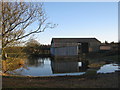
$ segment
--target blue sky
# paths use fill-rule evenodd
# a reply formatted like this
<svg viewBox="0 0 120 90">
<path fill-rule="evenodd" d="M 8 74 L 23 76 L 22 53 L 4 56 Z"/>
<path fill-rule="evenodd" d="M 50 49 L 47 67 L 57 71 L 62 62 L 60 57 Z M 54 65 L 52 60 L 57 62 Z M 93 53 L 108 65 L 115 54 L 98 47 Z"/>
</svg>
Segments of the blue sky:
<svg viewBox="0 0 120 90">
<path fill-rule="evenodd" d="M 49 44 L 51 43 L 51 39 L 56 37 L 59 38 L 59 37 L 62 38 L 66 37 L 67 38 L 84 38 L 95 37 L 102 42 L 106 41 L 105 40 L 109 42 L 115 41 L 116 43 L 118 40 L 118 3 L 116 2 L 73 2 L 45 2 L 44 5 L 46 13 L 49 18 L 48 20 L 59 25 L 56 28 L 52 29 L 48 29 L 45 31 L 39 34 L 37 34 L 36 39 L 37 40 L 41 43 L 44 44 Z"/>
</svg>

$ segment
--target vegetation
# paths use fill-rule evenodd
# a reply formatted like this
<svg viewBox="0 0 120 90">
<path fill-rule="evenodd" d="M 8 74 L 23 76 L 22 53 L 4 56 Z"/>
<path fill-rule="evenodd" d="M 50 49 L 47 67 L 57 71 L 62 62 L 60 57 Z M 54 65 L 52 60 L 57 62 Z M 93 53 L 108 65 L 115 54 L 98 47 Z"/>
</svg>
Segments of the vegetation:
<svg viewBox="0 0 120 90">
<path fill-rule="evenodd" d="M 98 51 L 100 52 L 94 52 L 86 54 L 86 59 L 92 62 L 98 62 L 103 61 L 108 62 L 106 61 L 115 62 L 119 62 L 119 55 L 120 57 L 119 51 L 102 51 L 104 52 Z"/>
<path fill-rule="evenodd" d="M 18 58 L 9 58 L 11 57 L 7 58 L 7 60 L 2 61 L 4 69 L 3 67 L 4 74 L 5 73 L 8 71 L 12 71 L 21 67 L 25 64 L 25 57 L 24 59 Z M 6 65 L 5 66 L 5 64 L 6 64 Z"/>
<path fill-rule="evenodd" d="M 37 41 L 33 39 L 31 39 L 31 41 L 30 39 L 28 43 L 27 41 L 24 51 L 25 52 L 30 55 L 37 56 L 39 56 L 50 55 L 50 45 L 42 45 Z"/>
<path fill-rule="evenodd" d="M 43 6 L 43 3 L 38 2 L 40 3 L 23 2 L 16 2 L 9 2 L 9 0 L 6 2 L 5 2 L 2 0 L 1 1 L 1 9 L 0 20 L 2 24 L 0 24 L 1 29 L 0 33 L 1 31 L 0 37 L 0 41 L 2 41 L 2 60 L 10 60 L 11 62 L 11 59 L 14 61 L 15 59 L 16 61 L 18 57 L 22 57 L 26 55 L 25 48 L 25 46 L 19 46 L 22 45 L 32 36 L 30 35 L 36 34 L 42 32 L 48 28 L 53 28 L 57 25 L 51 23 L 47 21 L 47 17 Z M 34 28 L 31 28 L 32 25 L 34 25 Z M 35 49 L 31 51 L 33 52 L 37 49 Z M 27 48 L 26 50 L 27 52 L 29 48 Z M 33 24 L 37 23 L 36 24 L 36 25 Z M 8 57 L 13 57 L 11 58 Z M 4 65 L 6 65 L 5 63 Z M 6 68 L 5 66 L 4 68 Z"/>
<path fill-rule="evenodd" d="M 33 77 L 13 76 L 15 77 L 11 76 L 3 76 L 3 88 L 116 88 L 120 87 L 118 85 L 119 80 L 118 79 L 118 73 L 116 72 L 117 73 L 105 74 L 96 74 L 96 75 L 93 73 L 96 71 L 94 71 L 93 72 L 88 74 L 94 75 L 93 74 L 97 77 L 96 78 L 92 77 L 88 77 L 89 75 L 73 76 L 65 76 L 49 77 Z M 11 83 L 9 82 L 14 81 Z"/>
<path fill-rule="evenodd" d="M 55 24 L 50 24 L 52 23 L 47 22 L 47 19 L 46 14 L 43 7 L 43 3 L 39 3 L 23 2 L 5 2 L 1 1 L 1 8 L 2 10 L 0 16 L 1 17 L 0 20 L 2 24 L 0 27 L 2 28 L 2 31 L 0 31 L 2 34 L 2 58 L 3 60 L 7 59 L 5 57 L 6 53 L 4 49 L 7 47 L 15 46 L 20 44 L 27 40 L 28 37 L 32 35 L 38 33 L 42 32 L 48 28 L 54 28 L 55 26 Z M 34 29 L 31 28 L 31 25 L 35 24 L 33 23 L 37 23 L 37 26 L 34 26 Z M 31 29 L 28 29 L 29 28 Z"/>
<path fill-rule="evenodd" d="M 14 58 L 12 57 L 17 58 L 21 58 L 29 56 L 50 56 L 50 45 L 41 45 L 37 46 L 31 46 L 19 47 L 15 46 L 17 47 L 9 47 L 5 48 L 5 50 L 7 54 L 8 57 L 10 57 Z"/>
<path fill-rule="evenodd" d="M 91 68 L 99 68 L 105 64 L 105 62 L 101 61 L 102 62 L 97 62 L 89 64 L 88 67 Z"/>
</svg>

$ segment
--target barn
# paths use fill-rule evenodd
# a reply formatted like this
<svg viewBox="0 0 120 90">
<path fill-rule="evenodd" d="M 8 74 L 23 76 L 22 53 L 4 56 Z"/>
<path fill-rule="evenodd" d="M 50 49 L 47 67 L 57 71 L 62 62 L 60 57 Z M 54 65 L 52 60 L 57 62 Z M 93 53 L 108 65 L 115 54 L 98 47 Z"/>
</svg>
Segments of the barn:
<svg viewBox="0 0 120 90">
<path fill-rule="evenodd" d="M 50 51 L 52 56 L 75 56 L 81 54 L 79 53 L 84 53 L 95 52 L 99 51 L 101 42 L 95 38 L 52 38 L 51 44 L 51 48 Z"/>
</svg>

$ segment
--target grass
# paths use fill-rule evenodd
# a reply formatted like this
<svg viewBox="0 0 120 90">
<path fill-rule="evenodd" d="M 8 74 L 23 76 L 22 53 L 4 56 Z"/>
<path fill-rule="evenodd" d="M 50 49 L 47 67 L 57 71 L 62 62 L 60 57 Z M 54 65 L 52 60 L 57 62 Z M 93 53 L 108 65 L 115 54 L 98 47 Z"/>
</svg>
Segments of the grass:
<svg viewBox="0 0 120 90">
<path fill-rule="evenodd" d="M 9 71 L 7 70 L 11 71 L 19 68 L 23 66 L 21 65 L 24 65 L 25 61 L 25 57 L 24 59 L 18 58 L 14 58 L 8 57 L 6 60 L 2 61 L 3 65 L 2 69 L 4 70 L 2 71 Z"/>
<path fill-rule="evenodd" d="M 84 75 L 80 76 L 66 76 L 50 77 L 20 77 L 8 76 L 10 77 L 6 76 L 3 76 L 3 88 L 118 88 L 118 73 L 116 72 L 117 73 L 105 74 L 96 74 L 97 78 L 88 78 L 88 77 Z M 94 74 L 94 70 L 92 73 L 88 73 L 92 75 Z"/>
<path fill-rule="evenodd" d="M 120 59 L 120 54 L 116 53 L 112 54 L 112 52 L 103 53 L 97 52 L 95 53 L 89 53 L 86 55 L 86 59 L 90 61 L 91 63 L 94 62 L 107 61 L 118 62 Z"/>
<path fill-rule="evenodd" d="M 17 58 L 26 58 L 27 56 L 27 54 L 25 53 L 7 53 L 8 57 Z"/>
<path fill-rule="evenodd" d="M 85 72 L 85 77 L 88 79 L 96 79 L 97 77 L 97 69 L 89 69 L 91 70 L 87 70 L 86 74 Z"/>
<path fill-rule="evenodd" d="M 88 67 L 91 68 L 99 68 L 105 64 L 105 62 L 103 61 L 99 62 L 97 62 L 89 64 Z"/>
</svg>

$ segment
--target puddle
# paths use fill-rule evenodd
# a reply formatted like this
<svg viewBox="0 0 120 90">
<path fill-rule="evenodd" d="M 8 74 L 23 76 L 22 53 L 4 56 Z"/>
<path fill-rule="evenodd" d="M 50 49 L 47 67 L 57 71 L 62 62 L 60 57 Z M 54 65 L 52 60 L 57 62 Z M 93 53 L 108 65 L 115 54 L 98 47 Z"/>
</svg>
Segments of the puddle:
<svg viewBox="0 0 120 90">
<path fill-rule="evenodd" d="M 107 64 L 102 66 L 97 72 L 98 73 L 112 73 L 116 71 L 119 71 L 120 69 L 118 65 L 119 64 L 112 63 L 114 64 Z"/>
</svg>

